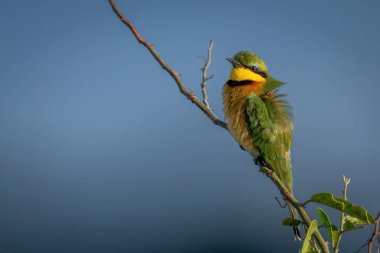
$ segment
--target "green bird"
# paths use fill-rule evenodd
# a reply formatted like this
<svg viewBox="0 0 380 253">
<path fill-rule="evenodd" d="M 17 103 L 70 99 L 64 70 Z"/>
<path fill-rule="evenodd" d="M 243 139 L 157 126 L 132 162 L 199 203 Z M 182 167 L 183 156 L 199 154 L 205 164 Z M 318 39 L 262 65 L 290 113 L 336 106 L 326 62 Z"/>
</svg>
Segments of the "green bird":
<svg viewBox="0 0 380 253">
<path fill-rule="evenodd" d="M 229 131 L 242 148 L 248 152 L 254 157 L 256 162 L 266 166 L 275 172 L 291 193 L 293 184 L 290 150 L 292 142 L 292 134 L 294 130 L 289 106 L 287 101 L 283 97 L 284 95 L 277 93 L 277 88 L 284 83 L 271 77 L 264 61 L 255 54 L 248 51 L 241 51 L 236 54 L 233 59 L 227 58 L 233 65 L 229 79 L 224 86 L 223 93 L 224 112 L 227 122 Z M 293 218 L 297 217 L 296 212 L 292 206 L 288 203 L 287 205 Z M 293 227 L 296 238 L 300 239 L 300 233 L 297 227 Z"/>
</svg>

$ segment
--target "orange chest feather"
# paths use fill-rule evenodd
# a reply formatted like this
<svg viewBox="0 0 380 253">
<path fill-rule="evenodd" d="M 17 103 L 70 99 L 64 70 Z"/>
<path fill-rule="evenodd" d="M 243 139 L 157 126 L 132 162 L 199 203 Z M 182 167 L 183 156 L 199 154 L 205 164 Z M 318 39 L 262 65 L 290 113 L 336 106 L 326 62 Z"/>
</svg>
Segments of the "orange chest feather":
<svg viewBox="0 0 380 253">
<path fill-rule="evenodd" d="M 259 153 L 249 132 L 248 127 L 246 122 L 245 109 L 246 98 L 249 94 L 253 93 L 257 94 L 262 87 L 260 84 L 251 85 L 237 86 L 232 87 L 226 84 L 224 87 L 223 94 L 224 111 L 228 126 L 229 130 L 236 141 L 245 149 L 252 154 L 256 155 Z"/>
</svg>

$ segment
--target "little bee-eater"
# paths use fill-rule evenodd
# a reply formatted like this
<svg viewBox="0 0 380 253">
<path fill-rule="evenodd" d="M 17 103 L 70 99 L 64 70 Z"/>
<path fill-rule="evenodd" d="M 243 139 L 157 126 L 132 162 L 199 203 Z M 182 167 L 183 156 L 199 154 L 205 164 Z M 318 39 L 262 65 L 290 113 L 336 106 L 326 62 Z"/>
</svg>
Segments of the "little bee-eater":
<svg viewBox="0 0 380 253">
<path fill-rule="evenodd" d="M 275 79 L 270 75 L 266 65 L 263 60 L 253 53 L 248 51 L 241 51 L 235 55 L 232 59 L 226 58 L 231 62 L 233 67 L 228 81 L 224 86 L 223 95 L 224 109 L 225 117 L 227 121 L 229 131 L 242 148 L 248 152 L 254 157 L 256 162 L 266 166 L 274 172 L 292 193 L 292 173 L 290 151 L 290 147 L 292 143 L 293 124 L 288 103 L 283 99 L 283 95 L 277 93 L 277 88 L 284 83 Z M 296 212 L 291 204 L 287 203 L 292 217 L 297 217 Z M 296 238 L 300 238 L 300 234 L 298 228 L 294 226 L 294 231 Z"/>
</svg>

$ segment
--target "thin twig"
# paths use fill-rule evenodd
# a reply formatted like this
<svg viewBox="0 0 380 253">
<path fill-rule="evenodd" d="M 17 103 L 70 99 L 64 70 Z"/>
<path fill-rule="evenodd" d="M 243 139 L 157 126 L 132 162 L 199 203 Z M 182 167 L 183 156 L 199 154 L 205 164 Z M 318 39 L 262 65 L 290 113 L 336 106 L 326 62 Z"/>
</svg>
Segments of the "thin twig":
<svg viewBox="0 0 380 253">
<path fill-rule="evenodd" d="M 164 70 L 168 72 L 171 77 L 173 78 L 179 89 L 182 94 L 199 108 L 214 124 L 226 129 L 227 131 L 227 124 L 223 121 L 218 118 L 209 107 L 202 103 L 196 95 L 188 90 L 184 85 L 179 75 L 175 70 L 165 63 L 163 59 L 158 53 L 153 46 L 153 45 L 146 41 L 137 30 L 130 21 L 121 14 L 113 0 L 109 0 L 110 5 L 115 13 L 125 25 L 127 25 L 130 30 L 134 35 L 140 44 L 141 43 L 144 47 L 146 47 L 151 54 Z"/>
<path fill-rule="evenodd" d="M 213 76 L 207 77 L 207 72 L 209 67 L 211 63 L 211 54 L 213 46 L 213 41 L 211 38 L 210 43 L 210 44 L 208 48 L 207 58 L 203 67 L 201 70 L 202 70 L 202 80 L 201 87 L 203 98 L 203 104 L 211 111 L 210 105 L 209 105 L 207 92 L 206 88 L 207 84 L 206 85 L 207 80 L 211 79 L 212 77 Z"/>
<path fill-rule="evenodd" d="M 375 238 L 378 237 L 378 242 L 380 238 L 379 224 L 380 220 L 380 212 L 379 212 L 375 220 L 375 224 L 373 232 L 368 242 L 368 253 L 371 253 L 372 251 L 373 243 Z"/>
<path fill-rule="evenodd" d="M 377 237 L 378 243 L 380 243 L 380 230 L 379 226 L 380 218 L 380 210 L 375 219 L 374 228 L 373 232 L 372 232 L 371 236 L 368 240 L 368 241 L 361 245 L 360 248 L 354 253 L 359 253 L 366 245 L 368 248 L 368 253 L 372 253 L 372 248 L 374 243 L 373 243 L 376 237 Z M 378 249 L 376 250 L 377 252 L 379 251 L 379 247 L 376 245 L 374 246 Z"/>
<path fill-rule="evenodd" d="M 343 210 L 341 213 L 340 228 L 339 233 L 336 244 L 334 245 L 333 246 L 334 253 L 338 253 L 339 251 L 339 246 L 342 236 L 343 232 L 344 232 L 343 228 L 345 220 L 345 216 Z M 347 200 L 347 192 L 348 184 L 350 183 L 350 179 L 345 177 L 343 174 L 344 189 L 343 187 L 343 199 L 346 200 Z"/>
<path fill-rule="evenodd" d="M 359 253 L 367 244 L 367 242 L 362 245 L 360 247 L 355 253 Z"/>
</svg>

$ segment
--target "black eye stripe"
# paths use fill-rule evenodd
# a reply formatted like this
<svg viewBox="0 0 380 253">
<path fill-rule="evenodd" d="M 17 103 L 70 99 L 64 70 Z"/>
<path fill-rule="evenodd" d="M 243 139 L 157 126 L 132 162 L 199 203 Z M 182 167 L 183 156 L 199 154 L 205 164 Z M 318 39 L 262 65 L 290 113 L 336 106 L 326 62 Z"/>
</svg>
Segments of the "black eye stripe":
<svg viewBox="0 0 380 253">
<path fill-rule="evenodd" d="M 267 74 L 264 72 L 254 72 L 265 78 L 267 77 Z"/>
<path fill-rule="evenodd" d="M 257 74 L 258 74 L 264 78 L 267 78 L 267 74 L 265 72 L 261 71 L 258 70 L 258 67 L 254 66 L 249 67 L 244 65 L 243 66 L 251 70 Z"/>
<path fill-rule="evenodd" d="M 240 86 L 249 85 L 247 84 L 251 84 L 254 82 L 251 80 L 246 80 L 238 81 L 228 80 L 227 85 L 231 86 L 230 87 Z"/>
</svg>

